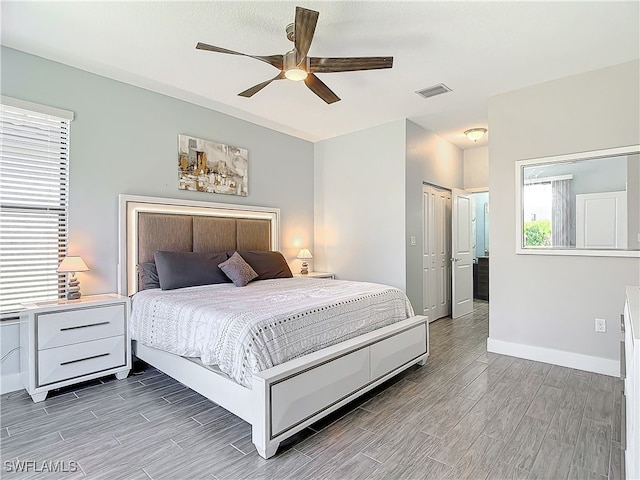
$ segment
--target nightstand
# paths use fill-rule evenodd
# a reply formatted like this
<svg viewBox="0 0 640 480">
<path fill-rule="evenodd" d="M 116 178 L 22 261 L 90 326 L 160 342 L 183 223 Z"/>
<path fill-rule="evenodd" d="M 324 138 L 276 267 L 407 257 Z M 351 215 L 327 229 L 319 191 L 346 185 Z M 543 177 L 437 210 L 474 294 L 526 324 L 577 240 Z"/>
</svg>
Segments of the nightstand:
<svg viewBox="0 0 640 480">
<path fill-rule="evenodd" d="M 115 294 L 84 296 L 77 300 L 64 300 L 26 305 L 20 317 L 21 380 L 34 402 L 44 401 L 50 390 L 115 373 L 118 379 L 126 378 L 131 367 L 131 359 L 128 329 L 129 298 Z"/>
<path fill-rule="evenodd" d="M 309 272 L 308 274 L 294 273 L 293 276 L 296 277 L 321 278 L 324 278 L 335 279 L 335 275 L 333 273 L 325 272 L 317 272 L 313 271 L 315 272 Z"/>
</svg>

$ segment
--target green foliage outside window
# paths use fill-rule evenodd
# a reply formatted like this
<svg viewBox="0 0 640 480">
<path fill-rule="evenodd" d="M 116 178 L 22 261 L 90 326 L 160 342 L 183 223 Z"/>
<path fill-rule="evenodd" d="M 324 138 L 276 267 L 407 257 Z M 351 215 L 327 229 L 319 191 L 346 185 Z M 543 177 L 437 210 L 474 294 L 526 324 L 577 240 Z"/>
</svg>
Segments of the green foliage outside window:
<svg viewBox="0 0 640 480">
<path fill-rule="evenodd" d="M 530 221 L 524 222 L 525 242 L 525 246 L 538 246 L 542 247 L 547 246 L 551 246 L 551 220 L 537 220 L 535 221 Z"/>
</svg>

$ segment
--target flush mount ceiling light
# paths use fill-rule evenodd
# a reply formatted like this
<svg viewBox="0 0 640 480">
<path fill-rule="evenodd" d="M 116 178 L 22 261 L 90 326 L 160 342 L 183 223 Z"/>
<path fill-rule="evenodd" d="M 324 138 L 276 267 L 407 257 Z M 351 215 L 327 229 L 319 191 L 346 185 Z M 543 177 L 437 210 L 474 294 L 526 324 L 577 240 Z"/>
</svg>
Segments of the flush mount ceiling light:
<svg viewBox="0 0 640 480">
<path fill-rule="evenodd" d="M 476 142 L 482 137 L 483 137 L 487 130 L 486 128 L 475 128 L 467 130 L 464 133 L 468 138 L 474 142 Z"/>
</svg>

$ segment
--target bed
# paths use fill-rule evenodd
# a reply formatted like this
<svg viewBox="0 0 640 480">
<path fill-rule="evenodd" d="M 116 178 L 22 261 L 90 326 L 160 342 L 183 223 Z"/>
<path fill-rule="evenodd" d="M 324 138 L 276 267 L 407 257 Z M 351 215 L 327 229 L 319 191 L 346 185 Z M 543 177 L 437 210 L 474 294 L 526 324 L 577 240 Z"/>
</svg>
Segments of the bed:
<svg viewBox="0 0 640 480">
<path fill-rule="evenodd" d="M 204 363 L 186 346 L 173 349 L 139 333 L 154 323 L 131 325 L 135 331 L 132 347 L 134 355 L 243 419 L 252 425 L 252 440 L 260 456 L 266 459 L 274 455 L 282 441 L 413 365 L 425 363 L 428 356 L 428 318 L 423 316 L 403 314 L 402 319 L 387 318 L 399 314 L 399 308 L 381 311 L 375 292 L 365 295 L 373 305 L 370 325 L 355 318 L 353 329 L 349 323 L 333 326 L 330 330 L 344 329 L 343 337 L 313 349 L 299 349 L 280 359 L 269 353 L 266 360 L 250 358 L 260 369 L 232 369 L 234 364 L 247 363 L 246 359 L 210 365 L 211 359 L 203 352 Z M 142 289 L 139 265 L 150 262 L 157 251 L 188 252 L 279 251 L 280 209 L 125 195 L 119 195 L 119 293 L 126 295 L 135 295 Z M 345 296 L 350 288 L 355 292 L 364 286 L 357 283 L 305 278 L 280 278 L 256 281 L 241 289 L 230 284 L 184 288 L 171 291 L 172 303 L 182 302 L 183 309 L 190 308 L 191 299 L 211 298 L 216 296 L 227 299 L 244 292 L 254 295 L 252 306 L 260 298 L 274 299 L 273 313 L 266 312 L 266 317 L 286 314 L 279 311 L 278 298 L 298 295 L 314 302 L 321 291 L 335 299 L 334 304 L 366 300 L 338 300 L 340 290 Z M 161 292 L 146 290 L 133 297 L 133 309 L 146 303 L 152 311 L 158 310 L 154 303 Z M 332 305 L 324 305 L 304 310 L 318 316 Z M 305 323 L 315 325 L 315 317 L 306 312 Z M 178 328 L 167 313 L 167 328 Z M 281 338 L 293 339 L 291 332 L 285 332 Z M 296 317 L 295 313 L 288 312 L 286 318 Z M 286 288 L 286 294 L 278 293 L 280 288 Z M 199 318 L 202 312 L 191 313 Z"/>
</svg>

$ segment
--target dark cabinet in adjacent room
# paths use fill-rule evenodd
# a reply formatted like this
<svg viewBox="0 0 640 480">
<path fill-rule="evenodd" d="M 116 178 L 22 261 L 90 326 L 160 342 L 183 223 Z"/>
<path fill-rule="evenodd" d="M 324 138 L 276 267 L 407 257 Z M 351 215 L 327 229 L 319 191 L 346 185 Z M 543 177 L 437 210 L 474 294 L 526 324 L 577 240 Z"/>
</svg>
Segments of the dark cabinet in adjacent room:
<svg viewBox="0 0 640 480">
<path fill-rule="evenodd" d="M 480 299 L 489 301 L 489 257 L 478 257 L 476 266 L 474 264 L 474 297 Z"/>
</svg>

